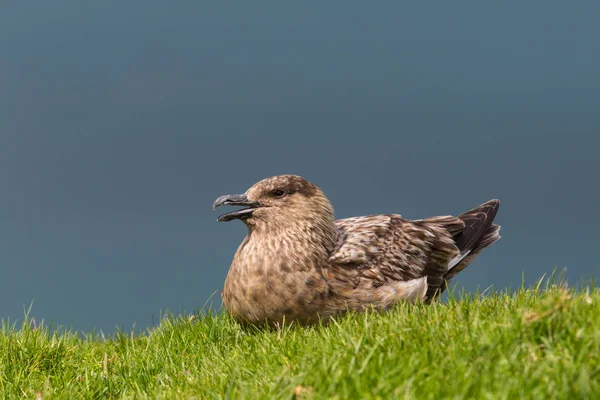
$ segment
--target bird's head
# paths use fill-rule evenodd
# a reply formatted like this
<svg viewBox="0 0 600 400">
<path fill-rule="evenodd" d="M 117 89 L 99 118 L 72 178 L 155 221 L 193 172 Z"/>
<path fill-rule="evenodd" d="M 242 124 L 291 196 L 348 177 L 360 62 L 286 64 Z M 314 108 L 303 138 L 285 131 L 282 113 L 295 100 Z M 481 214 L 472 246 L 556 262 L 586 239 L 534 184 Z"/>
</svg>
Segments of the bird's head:
<svg viewBox="0 0 600 400">
<path fill-rule="evenodd" d="M 333 208 L 319 187 L 296 175 L 279 175 L 259 181 L 242 194 L 232 195 L 223 195 L 216 199 L 213 205 L 213 209 L 223 205 L 243 206 L 244 208 L 219 216 L 217 221 L 228 221 L 239 219 L 246 223 L 249 227 L 258 226 L 264 226 L 270 229 L 279 228 L 301 224 L 333 225 Z"/>
</svg>

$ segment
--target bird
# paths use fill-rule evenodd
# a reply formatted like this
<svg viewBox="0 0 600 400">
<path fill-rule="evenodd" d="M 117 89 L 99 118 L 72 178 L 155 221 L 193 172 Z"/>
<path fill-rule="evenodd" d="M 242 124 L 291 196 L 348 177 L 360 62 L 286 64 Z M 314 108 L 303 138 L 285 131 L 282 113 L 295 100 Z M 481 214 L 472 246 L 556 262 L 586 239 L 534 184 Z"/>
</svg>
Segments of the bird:
<svg viewBox="0 0 600 400">
<path fill-rule="evenodd" d="M 326 324 L 334 318 L 350 311 L 361 312 L 368 309 L 387 310 L 399 303 L 430 303 L 446 289 L 448 281 L 469 265 L 482 250 L 500 239 L 500 226 L 493 223 L 501 201 L 493 199 L 457 216 L 441 216 L 411 220 L 396 214 L 368 215 L 335 220 L 333 206 L 320 187 L 297 175 L 285 174 L 260 180 L 242 194 L 220 196 L 213 202 L 213 210 L 221 206 L 242 206 L 242 208 L 219 216 L 217 220 L 221 222 L 240 220 L 247 226 L 247 234 L 237 249 L 226 277 L 222 292 L 224 308 L 239 324 L 274 327 L 296 323 L 302 325 Z"/>
</svg>

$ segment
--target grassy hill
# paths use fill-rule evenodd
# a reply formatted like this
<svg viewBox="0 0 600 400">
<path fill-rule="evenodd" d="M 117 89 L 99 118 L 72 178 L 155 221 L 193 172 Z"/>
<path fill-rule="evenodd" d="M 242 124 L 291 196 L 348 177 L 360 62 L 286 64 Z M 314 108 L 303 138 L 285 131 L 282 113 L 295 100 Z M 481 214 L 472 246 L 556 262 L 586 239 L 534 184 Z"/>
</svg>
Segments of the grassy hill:
<svg viewBox="0 0 600 400">
<path fill-rule="evenodd" d="M 387 313 L 350 315 L 326 327 L 304 328 L 295 327 L 269 331 L 243 330 L 225 315 L 203 315 L 167 318 L 156 328 L 143 335 L 121 333 L 109 338 L 90 335 L 84 338 L 69 331 L 55 331 L 28 323 L 18 327 L 4 323 L 0 335 L 0 393 L 7 398 L 75 399 L 108 398 L 297 398 L 478 398 L 510 399 L 519 398 L 600 398 L 600 292 L 550 286 L 545 289 L 521 289 L 512 294 L 501 292 L 465 296 L 429 306 L 401 305 Z"/>
</svg>

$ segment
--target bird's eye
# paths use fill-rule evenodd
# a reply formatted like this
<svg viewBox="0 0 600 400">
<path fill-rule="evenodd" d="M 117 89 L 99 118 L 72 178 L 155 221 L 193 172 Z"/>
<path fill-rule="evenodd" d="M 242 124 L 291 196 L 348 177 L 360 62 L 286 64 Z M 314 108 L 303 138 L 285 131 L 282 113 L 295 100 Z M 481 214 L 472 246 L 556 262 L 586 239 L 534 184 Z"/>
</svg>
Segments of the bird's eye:
<svg viewBox="0 0 600 400">
<path fill-rule="evenodd" d="M 285 197 L 286 193 L 285 191 L 281 190 L 275 190 L 273 193 L 276 198 L 281 198 Z"/>
</svg>

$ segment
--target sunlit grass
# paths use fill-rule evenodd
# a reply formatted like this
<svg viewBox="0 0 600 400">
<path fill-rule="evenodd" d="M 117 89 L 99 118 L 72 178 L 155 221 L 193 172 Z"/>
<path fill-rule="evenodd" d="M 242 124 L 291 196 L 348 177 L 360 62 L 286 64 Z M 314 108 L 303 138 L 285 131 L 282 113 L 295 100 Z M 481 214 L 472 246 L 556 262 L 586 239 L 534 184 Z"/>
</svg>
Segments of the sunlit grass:
<svg viewBox="0 0 600 400">
<path fill-rule="evenodd" d="M 593 289 L 572 289 L 544 284 L 510 293 L 489 291 L 483 295 L 461 295 L 433 305 L 401 305 L 389 312 L 349 315 L 325 327 L 288 327 L 278 330 L 243 330 L 226 315 L 209 313 L 163 319 L 159 326 L 142 335 L 123 332 L 107 338 L 92 334 L 83 337 L 76 333 L 32 324 L 30 319 L 19 326 L 3 323 L 0 333 L 0 393 L 8 398 L 72 399 L 77 398 L 266 398 L 492 398 L 508 399 L 523 398 L 600 398 L 600 291 Z"/>
</svg>

